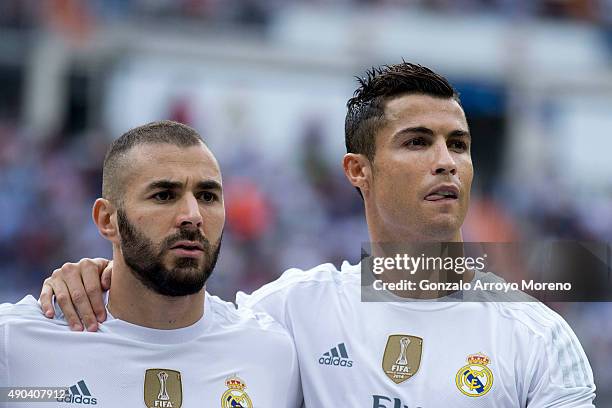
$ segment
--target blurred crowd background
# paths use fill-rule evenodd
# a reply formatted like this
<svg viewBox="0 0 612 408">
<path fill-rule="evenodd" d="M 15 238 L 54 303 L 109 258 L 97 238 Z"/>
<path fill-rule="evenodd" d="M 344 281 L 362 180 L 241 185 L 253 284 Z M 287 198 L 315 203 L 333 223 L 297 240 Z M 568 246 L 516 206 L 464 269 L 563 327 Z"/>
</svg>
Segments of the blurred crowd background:
<svg viewBox="0 0 612 408">
<path fill-rule="evenodd" d="M 612 161 L 609 154 L 612 123 L 612 0 L 14 0 L 0 1 L 0 302 L 15 302 L 27 293 L 38 294 L 43 279 L 63 263 L 85 257 L 110 256 L 110 245 L 99 236 L 90 218 L 91 204 L 100 195 L 102 159 L 110 142 L 129 128 L 159 119 L 178 120 L 198 128 L 216 155 L 223 170 L 228 220 L 220 260 L 208 290 L 230 301 L 237 289 L 250 292 L 290 267 L 308 268 L 323 262 L 359 261 L 360 244 L 367 239 L 361 199 L 342 174 L 345 104 L 356 86 L 355 78 L 371 66 L 405 60 L 424 64 L 447 76 L 459 89 L 474 139 L 473 157 L 477 175 L 463 238 L 469 241 L 612 240 Z M 595 372 L 599 406 L 612 408 L 612 303 L 563 303 L 553 305 L 571 324 L 583 344 Z"/>
</svg>

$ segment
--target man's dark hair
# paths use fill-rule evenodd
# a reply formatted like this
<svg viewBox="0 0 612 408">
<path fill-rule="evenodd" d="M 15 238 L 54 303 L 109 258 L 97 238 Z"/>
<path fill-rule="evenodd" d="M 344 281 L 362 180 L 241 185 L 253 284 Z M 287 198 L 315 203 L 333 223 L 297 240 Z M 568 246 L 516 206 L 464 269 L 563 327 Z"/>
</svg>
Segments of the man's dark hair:
<svg viewBox="0 0 612 408">
<path fill-rule="evenodd" d="M 125 159 L 126 154 L 135 146 L 147 144 L 170 144 L 181 147 L 191 147 L 199 144 L 204 145 L 203 140 L 196 130 L 186 125 L 177 122 L 166 120 L 149 123 L 135 128 L 128 131 L 122 135 L 112 143 L 107 152 L 104 160 L 103 171 L 102 195 L 106 199 L 110 201 L 117 206 L 121 206 L 122 199 L 124 192 L 124 187 L 121 181 L 124 173 L 128 164 Z"/>
<path fill-rule="evenodd" d="M 377 67 L 373 67 L 366 72 L 366 76 L 362 78 L 357 77 L 359 86 L 347 103 L 348 110 L 345 121 L 345 140 L 347 153 L 363 154 L 372 162 L 375 155 L 375 133 L 385 125 L 384 112 L 385 103 L 390 99 L 405 94 L 421 94 L 443 98 L 452 98 L 460 104 L 459 95 L 446 78 L 423 66 L 402 61 L 402 63 Z"/>
</svg>

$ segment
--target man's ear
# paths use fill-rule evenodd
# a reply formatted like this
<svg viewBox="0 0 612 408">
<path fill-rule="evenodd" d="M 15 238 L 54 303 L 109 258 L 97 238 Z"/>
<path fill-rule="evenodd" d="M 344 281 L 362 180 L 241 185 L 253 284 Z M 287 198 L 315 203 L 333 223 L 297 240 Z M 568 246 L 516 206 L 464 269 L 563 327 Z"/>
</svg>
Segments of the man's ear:
<svg viewBox="0 0 612 408">
<path fill-rule="evenodd" d="M 102 236 L 113 243 L 119 243 L 120 237 L 117 224 L 116 209 L 110 201 L 102 198 L 98 198 L 93 205 L 92 214 L 93 220 Z"/>
<path fill-rule="evenodd" d="M 351 184 L 359 189 L 364 197 L 369 192 L 372 181 L 372 165 L 365 155 L 352 153 L 346 153 L 343 158 L 343 167 L 345 175 Z"/>
</svg>

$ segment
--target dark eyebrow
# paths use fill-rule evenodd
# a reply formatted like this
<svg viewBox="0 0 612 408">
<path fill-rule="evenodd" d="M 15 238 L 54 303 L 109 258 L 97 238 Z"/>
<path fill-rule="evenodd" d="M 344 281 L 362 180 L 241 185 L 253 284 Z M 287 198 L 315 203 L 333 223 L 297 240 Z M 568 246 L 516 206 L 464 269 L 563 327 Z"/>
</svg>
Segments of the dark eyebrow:
<svg viewBox="0 0 612 408">
<path fill-rule="evenodd" d="M 222 191 L 222 187 L 221 184 L 214 180 L 205 180 L 207 181 L 202 181 L 197 184 L 197 188 L 200 190 L 205 190 L 209 191 L 211 190 Z"/>
<path fill-rule="evenodd" d="M 417 126 L 415 127 L 411 127 L 405 128 L 397 132 L 394 136 L 395 137 L 405 134 L 413 133 L 417 133 L 424 134 L 432 136 L 434 134 L 432 130 L 426 127 L 422 126 Z"/>
<path fill-rule="evenodd" d="M 146 191 L 156 190 L 159 189 L 170 190 L 177 189 L 182 187 L 182 183 L 174 181 L 166 180 L 159 180 L 151 183 L 147 186 Z"/>
<path fill-rule="evenodd" d="M 429 136 L 433 136 L 434 132 L 430 129 L 426 127 L 422 126 L 418 126 L 412 127 L 405 128 L 397 132 L 394 136 L 394 138 L 402 135 L 414 133 L 419 134 L 424 134 Z M 471 135 L 468 131 L 457 129 L 451 132 L 447 136 L 447 138 L 452 137 L 468 137 L 471 141 Z"/>
<path fill-rule="evenodd" d="M 152 182 L 148 185 L 145 191 L 150 191 L 159 189 L 168 190 L 175 190 L 179 189 L 183 187 L 183 183 L 175 181 L 167 180 L 160 180 Z M 222 187 L 221 184 L 214 180 L 205 180 L 197 183 L 198 190 L 211 190 L 222 191 Z"/>
<path fill-rule="evenodd" d="M 448 136 L 449 137 L 465 137 L 471 140 L 471 133 L 470 135 L 469 131 L 459 130 L 459 129 L 451 132 Z"/>
</svg>

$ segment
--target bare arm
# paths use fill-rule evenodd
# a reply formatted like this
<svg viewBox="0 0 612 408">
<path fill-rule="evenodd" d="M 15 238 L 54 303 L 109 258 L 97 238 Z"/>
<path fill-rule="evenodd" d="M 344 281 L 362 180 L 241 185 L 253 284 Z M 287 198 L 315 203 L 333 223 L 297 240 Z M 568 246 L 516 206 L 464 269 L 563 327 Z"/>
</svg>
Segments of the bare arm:
<svg viewBox="0 0 612 408">
<path fill-rule="evenodd" d="M 40 296 L 40 302 L 45 316 L 52 319 L 54 313 L 52 298 L 54 294 L 56 300 L 72 330 L 82 331 L 84 325 L 90 331 L 97 331 L 99 322 L 106 321 L 106 312 L 103 300 L 103 291 L 110 289 L 112 266 L 112 262 L 102 258 L 89 259 L 84 257 L 77 263 L 67 263 L 53 272 L 51 276 L 44 281 Z"/>
</svg>

